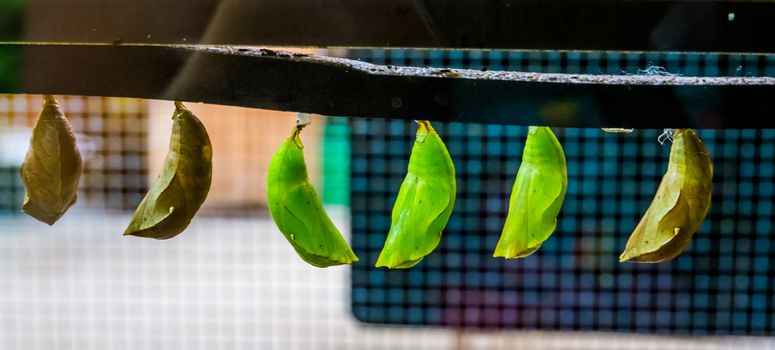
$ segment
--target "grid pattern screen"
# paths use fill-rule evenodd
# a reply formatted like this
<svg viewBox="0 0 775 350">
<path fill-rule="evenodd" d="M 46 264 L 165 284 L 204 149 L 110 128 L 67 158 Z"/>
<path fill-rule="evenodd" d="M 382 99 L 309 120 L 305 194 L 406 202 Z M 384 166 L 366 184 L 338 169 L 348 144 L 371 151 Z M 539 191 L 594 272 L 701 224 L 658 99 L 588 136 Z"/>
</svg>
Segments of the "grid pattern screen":
<svg viewBox="0 0 775 350">
<path fill-rule="evenodd" d="M 84 162 L 84 167 L 79 189 L 79 200 L 94 208 L 101 208 L 113 210 L 131 210 L 142 198 L 147 188 L 147 150 L 145 145 L 147 137 L 147 115 L 145 102 L 136 99 L 71 96 L 56 96 L 74 130 Z M 19 175 L 20 167 L 30 142 L 31 128 L 40 112 L 42 97 L 35 95 L 0 95 L 0 214 L 19 215 L 25 192 Z"/>
<path fill-rule="evenodd" d="M 618 263 L 618 258 L 627 240 L 650 203 L 667 166 L 670 144 L 657 142 L 662 130 L 639 130 L 630 134 L 610 134 L 597 129 L 554 128 L 566 154 L 569 180 L 567 193 L 555 233 L 530 258 L 509 260 L 491 258 L 505 221 L 511 189 L 519 166 L 527 127 L 433 122 L 447 146 L 456 167 L 458 192 L 454 210 L 438 248 L 418 265 L 408 270 L 390 270 L 374 267 L 388 231 L 392 206 L 405 173 L 416 127 L 413 122 L 357 119 L 351 121 L 351 174 L 352 244 L 362 263 L 352 265 L 352 312 L 359 320 L 370 323 L 429 325 L 466 329 L 588 330 L 666 334 L 716 335 L 772 335 L 775 330 L 775 248 L 772 237 L 775 194 L 775 130 L 698 130 L 715 163 L 714 191 L 710 213 L 686 252 L 671 262 L 659 264 Z M 387 64 L 413 64 L 478 68 L 496 63 L 502 68 L 540 71 L 635 72 L 653 63 L 646 57 L 608 59 L 604 56 L 552 57 L 539 53 L 515 60 L 489 59 L 482 53 L 356 51 L 356 57 Z M 688 72 L 700 75 L 773 75 L 769 58 L 709 56 L 703 61 L 683 55 L 661 55 L 652 62 L 672 72 Z"/>
</svg>

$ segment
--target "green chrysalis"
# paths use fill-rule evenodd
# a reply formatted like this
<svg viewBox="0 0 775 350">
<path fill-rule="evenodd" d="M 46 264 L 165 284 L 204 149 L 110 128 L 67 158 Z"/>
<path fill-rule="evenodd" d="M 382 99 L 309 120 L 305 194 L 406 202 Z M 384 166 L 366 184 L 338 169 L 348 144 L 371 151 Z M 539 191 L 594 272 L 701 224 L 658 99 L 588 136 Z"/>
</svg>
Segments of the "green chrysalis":
<svg viewBox="0 0 775 350">
<path fill-rule="evenodd" d="M 377 267 L 400 268 L 409 268 L 420 262 L 424 257 L 432 252 L 440 242 L 441 234 L 449 219 L 454 206 L 456 191 L 455 169 L 447 149 L 439 136 L 428 121 L 416 121 L 419 127 L 409 161 L 407 174 L 400 188 L 392 213 L 392 222 L 386 241 L 376 264 Z"/>
<path fill-rule="evenodd" d="M 540 127 L 530 126 L 523 152 L 522 161 L 515 180 L 510 199 L 508 215 L 499 241 L 494 252 L 494 257 L 515 258 L 525 257 L 535 252 L 556 228 L 556 218 L 563 203 L 567 187 L 567 177 L 566 162 L 563 150 L 558 140 L 549 127 Z"/>
<path fill-rule="evenodd" d="M 82 170 L 82 160 L 72 128 L 53 96 L 45 94 L 41 111 L 33 129 L 30 145 L 20 172 L 26 191 L 22 211 L 40 221 L 53 225 L 77 200 L 77 188 Z"/>
<path fill-rule="evenodd" d="M 299 134 L 304 125 L 299 125 L 294 130 L 290 138 L 286 139 L 272 158 L 268 171 L 268 205 L 273 219 L 277 226 L 297 253 L 303 260 L 316 267 L 325 267 L 353 263 L 359 260 L 325 211 L 309 179 L 303 153 L 303 146 Z"/>
<path fill-rule="evenodd" d="M 169 149 L 161 172 L 138 207 L 124 234 L 157 239 L 169 239 L 181 233 L 188 225 L 206 198 L 211 184 L 212 164 L 212 148 L 208 134 L 199 119 L 179 102 L 175 102 L 176 109 L 173 115 L 173 126 Z"/>
</svg>

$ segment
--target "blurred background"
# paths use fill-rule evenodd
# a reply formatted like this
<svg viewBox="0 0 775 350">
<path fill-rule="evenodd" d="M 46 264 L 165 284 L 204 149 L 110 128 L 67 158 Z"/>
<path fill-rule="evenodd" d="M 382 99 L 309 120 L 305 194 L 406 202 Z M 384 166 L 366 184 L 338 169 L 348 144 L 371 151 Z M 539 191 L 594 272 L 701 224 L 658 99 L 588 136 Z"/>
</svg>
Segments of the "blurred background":
<svg viewBox="0 0 775 350">
<path fill-rule="evenodd" d="M 771 331 L 772 285 L 758 286 L 740 279 L 769 273 L 751 265 L 772 253 L 751 247 L 754 233 L 740 232 L 737 241 L 729 241 L 732 231 L 719 235 L 706 227 L 688 252 L 675 262 L 655 268 L 620 266 L 614 262 L 627 234 L 658 184 L 668 148 L 656 143 L 657 130 L 646 131 L 645 136 L 607 135 L 596 129 L 559 130 L 566 146 L 572 183 L 557 233 L 534 258 L 505 264 L 487 256 L 497 237 L 523 141 L 524 128 L 475 125 L 439 125 L 461 173 L 459 204 L 441 247 L 422 264 L 407 272 L 385 272 L 371 268 L 384 238 L 387 214 L 406 164 L 412 127 L 404 122 L 354 121 L 352 133 L 345 119 L 317 117 L 303 135 L 310 173 L 338 227 L 348 236 L 352 235 L 348 191 L 352 184 L 358 230 L 351 241 L 362 260 L 352 267 L 317 269 L 302 262 L 275 228 L 265 209 L 265 173 L 272 152 L 293 127 L 294 114 L 195 104 L 188 105 L 207 126 L 214 146 L 213 184 L 208 200 L 187 231 L 173 240 L 160 241 L 120 236 L 157 171 L 168 146 L 172 102 L 68 96 L 59 98 L 75 130 L 86 161 L 77 204 L 52 228 L 18 212 L 24 191 L 17 175 L 41 100 L 40 96 L 0 96 L 2 159 L 0 234 L 0 347 L 4 349 L 268 348 L 383 349 L 535 349 L 724 349 L 735 345 L 759 349 L 775 345 L 769 339 L 740 337 L 676 337 L 610 333 L 620 319 L 625 332 L 657 333 L 766 333 Z M 606 171 L 622 174 L 615 164 L 585 170 L 577 166 L 578 140 L 603 140 L 609 160 L 648 153 L 646 175 L 641 176 L 643 190 L 612 186 L 623 195 L 605 191 Z M 500 174 L 481 185 L 477 169 L 459 167 L 485 154 L 459 143 L 461 138 L 476 140 L 499 129 L 514 135 L 485 153 Z M 695 284 L 689 273 L 714 267 L 710 257 L 718 250 L 738 252 L 732 268 Z M 591 197 L 597 201 L 639 198 L 629 206 L 604 209 L 585 201 L 593 214 L 576 228 L 581 203 Z M 712 304 L 737 294 L 750 294 L 751 301 L 739 308 L 735 299 L 726 307 Z M 351 132 L 364 146 L 351 164 L 349 141 Z M 494 196 L 484 210 L 474 198 L 489 190 Z M 395 131 L 395 147 L 383 147 L 385 137 L 372 137 Z M 590 307 L 552 303 L 569 297 Z M 373 165 L 381 158 L 390 162 L 364 171 L 358 163 Z M 714 151 L 717 169 L 726 164 L 717 147 Z M 729 312 L 727 323 L 715 323 L 716 313 Z M 723 135 L 762 135 L 759 130 L 718 134 Z M 713 148 L 717 132 L 701 132 Z M 745 239 L 746 255 L 726 244 L 737 245 Z M 775 133 L 769 131 L 765 149 L 773 148 Z M 694 300 L 676 309 L 680 295 Z M 753 272 L 741 270 L 742 259 L 752 259 L 747 265 Z M 605 161 L 603 154 L 595 154 L 590 161 Z M 622 224 L 611 219 L 611 212 L 621 216 Z M 381 192 L 373 188 L 378 181 L 384 184 Z M 624 297 L 615 293 L 616 288 L 626 289 Z M 716 278 L 731 283 L 728 290 Z M 590 334 L 572 329 L 598 330 Z M 756 224 L 768 225 L 769 216 Z M 572 332 L 551 332 L 566 327 Z"/>
<path fill-rule="evenodd" d="M 687 252 L 673 262 L 657 265 L 618 264 L 617 256 L 652 198 L 668 161 L 669 145 L 656 142 L 662 130 L 638 130 L 632 134 L 607 134 L 597 129 L 555 128 L 568 159 L 569 189 L 557 230 L 535 256 L 509 262 L 490 258 L 507 211 L 509 193 L 521 159 L 526 127 L 434 122 L 455 161 L 459 191 L 455 209 L 439 248 L 414 269 L 391 272 L 373 267 L 389 226 L 389 214 L 405 170 L 416 127 L 407 121 L 316 116 L 302 134 L 310 176 L 334 221 L 362 260 L 350 267 L 314 268 L 300 260 L 276 228 L 266 210 L 266 170 L 275 148 L 290 134 L 296 116 L 291 113 L 186 103 L 205 125 L 213 142 L 213 184 L 203 208 L 183 235 L 164 242 L 120 235 L 159 170 L 168 148 L 173 102 L 102 97 L 56 96 L 74 128 L 85 160 L 78 203 L 52 228 L 19 212 L 24 192 L 18 173 L 42 99 L 37 95 L 0 95 L 0 349 L 719 349 L 775 349 L 775 248 L 772 244 L 775 195 L 775 129 L 699 130 L 716 164 L 711 213 Z M 381 64 L 588 74 L 675 74 L 691 76 L 775 76 L 775 56 L 760 54 L 564 51 L 372 49 L 305 50 Z M 253 19 L 239 17 L 239 6 L 212 7 L 213 2 L 194 2 L 202 16 L 172 21 L 150 21 L 154 28 L 139 28 L 133 20 L 151 14 L 119 11 L 117 4 L 134 9 L 131 1 L 69 3 L 13 0 L 0 4 L 0 39 L 19 39 L 78 34 L 98 40 L 144 40 L 147 32 L 188 32 L 200 25 L 209 29 L 198 37 L 174 38 L 206 41 L 254 25 Z M 0 53 L 0 84 L 16 84 L 21 57 Z M 101 29 L 120 18 L 122 38 Z M 590 107 L 559 102 L 549 108 L 571 110 Z M 708 105 L 724 109 L 723 101 L 707 101 Z M 52 31 L 51 23 L 71 23 Z M 668 30 L 656 33 L 672 41 Z"/>
<path fill-rule="evenodd" d="M 76 132 L 85 160 L 78 203 L 52 228 L 19 213 L 23 190 L 18 174 L 42 97 L 35 95 L 1 95 L 0 106 L 0 349 L 258 348 L 277 349 L 683 349 L 774 348 L 775 281 L 771 237 L 775 196 L 775 130 L 700 130 L 716 165 L 713 205 L 708 219 L 688 251 L 671 263 L 655 265 L 619 264 L 615 259 L 651 199 L 666 166 L 669 145 L 656 142 L 661 130 L 639 130 L 632 134 L 608 134 L 596 129 L 555 129 L 568 158 L 569 190 L 556 233 L 534 257 L 509 262 L 489 257 L 500 233 L 526 134 L 525 127 L 434 122 L 456 163 L 459 192 L 455 210 L 439 248 L 417 267 L 402 272 L 372 268 L 389 227 L 389 213 L 406 168 L 416 126 L 404 121 L 316 116 L 302 136 L 310 175 L 337 226 L 350 240 L 361 261 L 350 267 L 318 269 L 302 263 L 273 224 L 266 210 L 266 168 L 275 149 L 292 131 L 295 114 L 200 104 L 187 104 L 208 128 L 214 148 L 213 185 L 205 205 L 185 233 L 167 242 L 120 236 L 157 173 L 168 148 L 172 102 L 99 97 L 57 96 Z M 500 51 L 352 50 L 327 53 L 387 64 L 602 73 L 635 72 L 651 65 L 686 75 L 774 75 L 770 60 L 744 56 L 640 55 Z"/>
</svg>

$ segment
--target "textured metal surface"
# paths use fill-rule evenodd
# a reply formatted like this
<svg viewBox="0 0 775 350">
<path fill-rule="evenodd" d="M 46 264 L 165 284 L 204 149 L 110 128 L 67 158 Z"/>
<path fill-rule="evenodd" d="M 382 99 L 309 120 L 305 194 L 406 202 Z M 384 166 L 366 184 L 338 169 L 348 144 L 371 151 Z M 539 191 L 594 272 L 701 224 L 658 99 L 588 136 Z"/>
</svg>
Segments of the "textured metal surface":
<svg viewBox="0 0 775 350">
<path fill-rule="evenodd" d="M 761 37 L 771 32 L 770 24 L 775 16 L 775 4 L 767 1 L 671 0 L 371 0 L 178 0 L 152 1 L 118 0 L 27 0 L 22 7 L 24 20 L 9 22 L 0 40 L 15 40 L 73 42 L 106 42 L 178 44 L 243 45 L 269 46 L 481 48 L 576 50 L 775 52 L 775 41 Z M 0 5 L 0 11 L 14 9 Z"/>
<path fill-rule="evenodd" d="M 7 45 L 0 45 L 1 54 L 21 56 L 16 82 L 0 88 L 2 93 L 42 93 L 129 97 L 188 101 L 344 116 L 419 119 L 522 125 L 659 128 L 666 127 L 760 127 L 762 118 L 772 114 L 767 102 L 775 95 L 775 77 L 733 77 L 697 78 L 666 75 L 575 75 L 383 66 L 345 59 L 249 48 L 190 46 L 87 45 Z"/>
</svg>

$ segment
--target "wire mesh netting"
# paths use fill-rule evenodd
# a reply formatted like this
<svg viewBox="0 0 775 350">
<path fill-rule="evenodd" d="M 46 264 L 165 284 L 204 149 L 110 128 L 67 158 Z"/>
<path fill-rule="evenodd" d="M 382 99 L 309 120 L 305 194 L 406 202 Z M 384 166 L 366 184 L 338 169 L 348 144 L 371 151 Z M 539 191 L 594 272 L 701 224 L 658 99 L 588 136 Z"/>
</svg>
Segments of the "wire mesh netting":
<svg viewBox="0 0 775 350">
<path fill-rule="evenodd" d="M 85 161 L 79 194 L 80 200 L 92 207 L 119 210 L 132 209 L 143 197 L 148 185 L 146 177 L 147 167 L 147 109 L 144 101 L 133 99 L 70 96 L 60 102 L 78 138 L 79 146 Z M 40 109 L 42 98 L 38 96 L 12 95 L 0 95 L 0 214 L 14 214 L 19 212 L 23 195 L 23 189 L 18 172 L 29 144 L 32 125 Z"/>
<path fill-rule="evenodd" d="M 403 121 L 351 120 L 353 249 L 368 263 L 353 265 L 352 305 L 355 316 L 365 322 L 445 326 L 470 329 L 500 329 L 509 328 L 616 331 L 645 333 L 771 335 L 775 329 L 775 283 L 770 252 L 773 194 L 774 130 L 703 130 L 699 132 L 710 150 L 715 167 L 713 203 L 707 220 L 687 252 L 673 262 L 655 265 L 619 264 L 618 257 L 634 227 L 652 199 L 667 165 L 669 145 L 662 146 L 656 141 L 662 130 L 640 130 L 633 134 L 607 134 L 597 129 L 556 129 L 566 153 L 569 178 L 568 193 L 558 220 L 557 231 L 534 256 L 510 262 L 491 258 L 507 214 L 509 196 L 519 164 L 527 127 L 449 123 L 434 123 L 455 162 L 459 192 L 454 211 L 437 251 L 409 271 L 391 271 L 373 268 L 390 224 L 390 210 L 405 173 L 416 126 Z M 775 75 L 775 59 L 770 56 L 749 56 L 631 53 L 468 52 L 403 50 L 356 50 L 355 57 L 378 63 L 485 69 L 512 69 L 543 72 L 629 74 L 744 75 L 748 76 Z"/>
<path fill-rule="evenodd" d="M 566 153 L 569 178 L 568 192 L 555 233 L 533 257 L 510 261 L 491 258 L 505 220 L 505 215 L 527 128 L 486 125 L 434 124 L 445 141 L 456 166 L 459 190 L 454 211 L 438 249 L 410 271 L 391 271 L 373 268 L 390 224 L 391 206 L 406 170 L 414 126 L 402 121 L 353 121 L 352 202 L 353 248 L 368 264 L 353 265 L 353 312 L 361 320 L 380 323 L 425 324 L 481 329 L 512 328 L 615 331 L 692 334 L 773 334 L 775 299 L 770 247 L 775 191 L 773 152 L 775 141 L 774 130 L 699 131 L 712 155 L 715 167 L 713 204 L 708 218 L 687 252 L 673 262 L 657 265 L 618 263 L 618 256 L 636 224 L 652 199 L 667 165 L 669 146 L 656 142 L 661 131 L 651 130 L 626 135 L 608 134 L 596 129 L 560 129 L 558 134 Z"/>
</svg>

